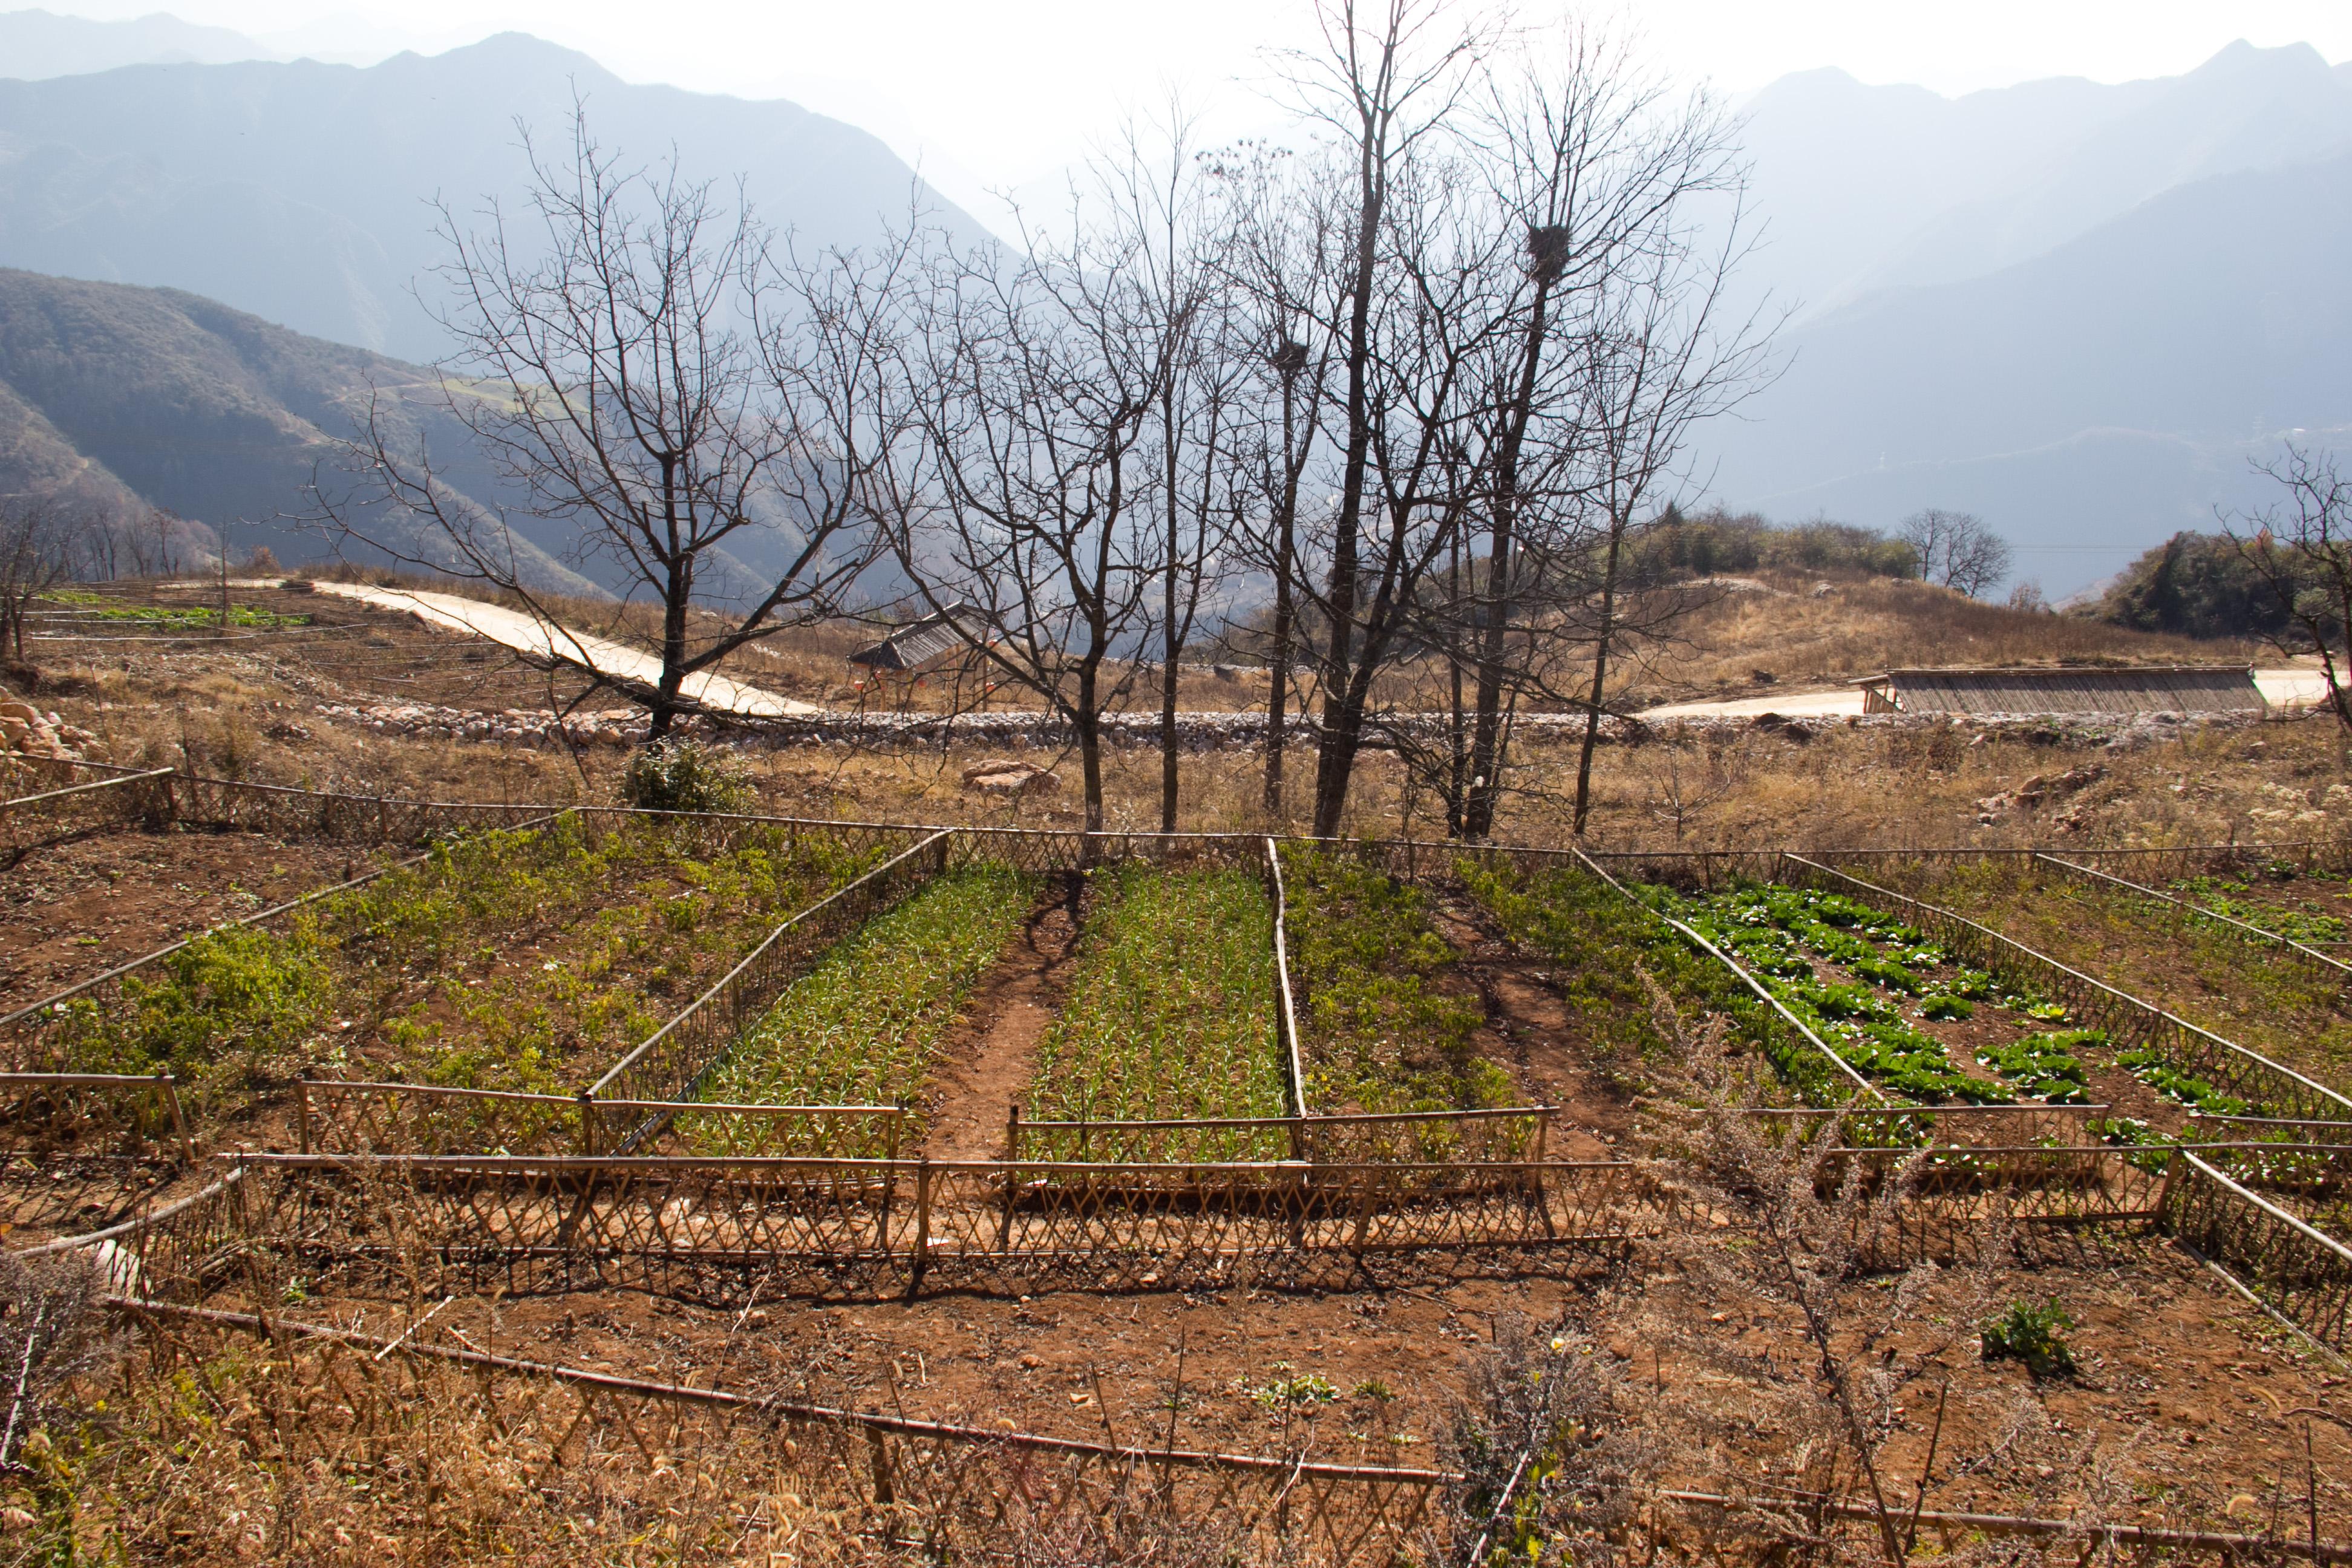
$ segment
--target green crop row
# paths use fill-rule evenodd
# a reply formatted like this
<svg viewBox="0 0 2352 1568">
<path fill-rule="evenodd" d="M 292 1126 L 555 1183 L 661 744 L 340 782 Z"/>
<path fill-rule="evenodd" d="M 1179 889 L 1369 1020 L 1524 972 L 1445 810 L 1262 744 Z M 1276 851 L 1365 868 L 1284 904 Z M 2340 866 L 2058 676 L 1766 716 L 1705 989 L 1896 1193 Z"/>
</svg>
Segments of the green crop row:
<svg viewBox="0 0 2352 1568">
<path fill-rule="evenodd" d="M 2347 940 L 2347 922 L 2340 917 L 2307 910 L 2289 910 L 2237 897 L 2253 889 L 2243 880 L 2202 876 L 2172 882 L 2170 889 L 2191 903 L 2289 941 L 2305 943 L 2340 943 Z"/>
<path fill-rule="evenodd" d="M 1085 923 L 1082 955 L 1066 1003 L 1040 1042 L 1029 1101 L 1038 1120 L 1089 1121 L 1282 1116 L 1287 1110 L 1286 1072 L 1276 1024 L 1271 904 L 1258 878 L 1243 871 L 1165 872 L 1132 866 L 1095 875 L 1102 895 Z"/>
<path fill-rule="evenodd" d="M 1485 1016 L 1478 1006 L 1436 989 L 1434 983 L 1456 963 L 1454 950 L 1431 922 L 1425 894 L 1342 855 L 1290 846 L 1282 852 L 1287 902 L 1286 931 L 1294 982 L 1306 999 L 1299 1023 L 1307 1104 L 1319 1113 L 1353 1110 L 1381 1112 L 1474 1109 L 1515 1104 L 1519 1099 L 1505 1071 L 1470 1048 Z"/>
<path fill-rule="evenodd" d="M 1990 975 L 1962 964 L 1901 920 L 1843 895 L 1809 889 L 1748 886 L 1702 896 L 1684 896 L 1664 888 L 1645 889 L 1645 896 L 1735 956 L 1856 1070 L 1889 1089 L 1922 1102 L 2007 1103 L 2021 1096 L 2061 1103 L 2085 1100 L 2082 1065 L 2066 1050 L 2105 1037 L 2079 1030 L 2069 1036 L 2035 1035 L 1977 1056 L 2000 1078 L 1996 1082 L 1957 1069 L 1942 1043 L 1905 1018 L 1906 1005 L 1927 1019 L 1969 1017 L 1979 1002 L 1993 1001 L 2037 1019 L 2063 1020 L 2064 1010 L 2025 993 L 1999 993 Z M 1813 956 L 1839 964 L 1859 984 L 1825 984 L 1813 978 Z"/>
<path fill-rule="evenodd" d="M 1470 893 L 1490 911 L 1510 939 L 1543 954 L 1560 967 L 1555 982 L 1588 1051 L 1601 1060 L 1672 1060 L 1679 1043 L 1664 1036 L 1655 1023 L 1645 975 L 1671 995 L 1724 1017 L 1738 1037 L 1761 1053 L 1804 1100 L 1816 1105 L 1840 1105 L 1851 1098 L 1850 1081 L 1722 964 L 1693 946 L 1652 911 L 1585 872 L 1565 869 L 1531 873 L 1486 868 L 1465 859 L 1457 869 Z"/>
<path fill-rule="evenodd" d="M 72 1070 L 175 1073 L 209 1106 L 307 1068 L 473 1086 L 534 1089 L 572 1088 L 557 1074 L 652 1026 L 691 981 L 867 859 L 826 842 L 764 835 L 704 862 L 690 855 L 687 835 L 667 825 L 634 823 L 600 837 L 568 817 L 544 829 L 498 831 L 436 850 L 429 859 L 319 903 L 278 928 L 233 927 L 208 933 L 123 983 L 113 1001 L 68 1003 L 56 1036 Z"/>
<path fill-rule="evenodd" d="M 711 1075 L 700 1097 L 712 1102 L 783 1104 L 887 1104 L 917 1101 L 932 1066 L 936 1047 L 971 990 L 1012 940 L 1036 896 L 1034 880 L 1002 864 L 965 868 L 936 879 L 834 945 L 792 986 Z"/>
</svg>

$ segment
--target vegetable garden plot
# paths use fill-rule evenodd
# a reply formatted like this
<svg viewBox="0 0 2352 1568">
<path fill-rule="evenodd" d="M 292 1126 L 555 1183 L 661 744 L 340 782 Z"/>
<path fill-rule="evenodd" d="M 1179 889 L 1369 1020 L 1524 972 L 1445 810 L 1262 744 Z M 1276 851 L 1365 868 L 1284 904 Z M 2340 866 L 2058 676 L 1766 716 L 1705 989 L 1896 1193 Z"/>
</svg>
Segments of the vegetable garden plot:
<svg viewBox="0 0 2352 1568">
<path fill-rule="evenodd" d="M 2286 952 L 2120 889 L 2032 862 L 1990 858 L 1979 861 L 1894 863 L 1874 872 L 1901 890 L 1978 921 L 2014 940 L 2327 1084 L 2352 1079 L 2352 1005 L 2335 977 Z M 2211 1112 L 2270 1114 L 2190 1076 L 2171 1073 L 2157 1062 L 2128 1063 L 2169 1100 Z"/>
<path fill-rule="evenodd" d="M 1645 973 L 1678 1003 L 1724 1016 L 1738 1041 L 1764 1055 L 1801 1100 L 1817 1105 L 1841 1105 L 1854 1098 L 1854 1082 L 1720 963 L 1691 945 L 1659 918 L 1580 867 L 1566 864 L 1532 869 L 1465 860 L 1457 868 L 1467 889 L 1511 940 L 1542 954 L 1559 968 L 1555 979 L 1584 1049 L 1597 1060 L 1667 1061 L 1674 1047 L 1657 1027 Z"/>
<path fill-rule="evenodd" d="M 281 929 L 237 927 L 209 933 L 100 994 L 79 995 L 42 1019 L 37 1047 L 72 1070 L 177 1073 L 214 1113 L 310 1066 L 330 1076 L 400 1078 L 448 1086 L 570 1090 L 582 1073 L 634 1042 L 774 919 L 856 868 L 856 859 L 828 841 L 755 829 L 711 854 L 693 828 L 630 819 L 603 834 L 567 817 L 547 829 L 492 832 L 299 912 Z"/>
<path fill-rule="evenodd" d="M 2093 1100 L 2090 1058 L 2108 1045 L 2104 1034 L 2070 1026 L 2067 1009 L 2057 1002 L 2000 984 L 1990 974 L 1967 965 L 1895 917 L 1840 894 L 1764 885 L 1689 895 L 1653 885 L 1644 896 L 1734 956 L 1852 1067 L 1892 1095 L 1920 1104 L 2084 1103 Z M 2099 1082 L 2103 1091 L 2119 1088 L 2111 1076 Z"/>
<path fill-rule="evenodd" d="M 1424 1111 L 1483 1109 L 1517 1104 L 1520 1099 L 1504 1068 L 1473 1050 L 1473 1037 L 1486 1019 L 1475 1001 L 1448 992 L 1441 984 L 1458 956 L 1432 921 L 1426 891 L 1386 876 L 1345 855 L 1292 845 L 1282 851 L 1292 973 L 1304 1006 L 1299 1020 L 1308 1113 Z"/>
<path fill-rule="evenodd" d="M 1097 1121 L 1184 1118 L 1281 1117 L 1289 1111 L 1285 1053 L 1278 1031 L 1271 902 L 1258 876 L 1244 870 L 1160 871 L 1141 864 L 1105 873 L 1104 895 L 1086 922 L 1083 953 L 1064 1009 L 1041 1038 L 1026 1110 L 1045 1120 Z M 1235 1131 L 1228 1148 L 1202 1149 L 1201 1158 L 1280 1157 L 1287 1142 L 1278 1133 Z M 1099 1157 L 1124 1158 L 1123 1150 L 1105 1148 Z"/>
<path fill-rule="evenodd" d="M 912 1103 L 919 1100 L 940 1043 L 971 991 L 1006 946 L 1036 897 L 1035 879 L 1000 864 L 981 863 L 944 873 L 842 940 L 793 986 L 710 1073 L 700 1098 L 728 1103 L 816 1105 Z"/>
</svg>

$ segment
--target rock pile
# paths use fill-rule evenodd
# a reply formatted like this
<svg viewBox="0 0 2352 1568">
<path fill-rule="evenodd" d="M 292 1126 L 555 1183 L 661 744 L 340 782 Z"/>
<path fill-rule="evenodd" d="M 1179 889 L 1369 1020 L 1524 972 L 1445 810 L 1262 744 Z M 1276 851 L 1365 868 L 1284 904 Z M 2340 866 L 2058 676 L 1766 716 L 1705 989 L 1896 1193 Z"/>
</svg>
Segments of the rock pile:
<svg viewBox="0 0 2352 1568">
<path fill-rule="evenodd" d="M 1055 794 L 1062 786 L 1056 773 L 1035 765 L 1008 759 L 991 758 L 964 768 L 961 776 L 965 788 L 985 794 L 1011 795 Z"/>
<path fill-rule="evenodd" d="M 25 701 L 0 701 L 0 752 L 64 761 L 94 760 L 100 739 L 88 730 L 64 722 L 56 712 L 42 713 Z"/>
<path fill-rule="evenodd" d="M 320 704 L 314 710 L 321 716 L 352 722 L 375 732 L 468 741 L 544 749 L 568 744 L 622 747 L 641 743 L 647 730 L 647 716 L 640 710 L 625 709 L 574 713 L 562 718 L 551 710 L 512 709 L 493 712 L 410 703 L 362 705 Z"/>
<path fill-rule="evenodd" d="M 2062 773 L 2035 774 L 2011 790 L 1978 800 L 1979 825 L 1993 825 L 2020 809 L 2034 809 L 2053 800 L 2073 796 L 2105 777 L 2106 769 L 2095 763 Z M 2053 826 L 2072 833 L 2087 825 L 2087 817 L 2079 805 L 2053 819 Z"/>
</svg>

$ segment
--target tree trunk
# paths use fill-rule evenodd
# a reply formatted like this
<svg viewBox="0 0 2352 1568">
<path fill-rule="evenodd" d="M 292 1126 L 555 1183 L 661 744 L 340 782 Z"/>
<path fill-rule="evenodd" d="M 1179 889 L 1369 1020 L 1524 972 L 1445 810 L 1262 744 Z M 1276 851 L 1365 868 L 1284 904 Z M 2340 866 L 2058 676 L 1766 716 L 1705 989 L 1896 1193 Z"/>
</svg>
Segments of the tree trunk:
<svg viewBox="0 0 2352 1568">
<path fill-rule="evenodd" d="M 1104 826 L 1103 791 L 1100 742 L 1100 717 L 1098 709 L 1097 670 L 1091 658 L 1080 668 L 1078 701 L 1072 718 L 1080 755 L 1085 832 L 1089 836 L 1101 833 Z M 1085 864 L 1093 864 L 1097 855 L 1097 847 L 1089 840 L 1081 855 Z"/>
<path fill-rule="evenodd" d="M 1489 616 L 1481 641 L 1471 763 L 1472 782 L 1464 837 L 1492 837 L 1505 759 L 1501 698 L 1512 605 L 1509 595 L 1515 560 L 1517 470 L 1520 451 L 1531 409 L 1546 327 L 1550 279 L 1539 279 L 1529 321 L 1519 386 L 1499 456 L 1486 595 Z"/>
<path fill-rule="evenodd" d="M 1285 374 L 1283 395 L 1283 450 L 1284 483 L 1277 505 L 1276 573 L 1264 794 L 1264 809 L 1270 823 L 1279 823 L 1285 819 L 1284 771 L 1286 710 L 1295 616 L 1292 574 L 1299 465 L 1294 459 L 1294 375 Z"/>
<path fill-rule="evenodd" d="M 1592 682 L 1590 694 L 1587 722 L 1581 742 L 1571 832 L 1580 837 L 1584 833 L 1590 810 L 1591 768 L 1601 714 L 1611 647 L 1613 637 L 1614 604 L 1625 524 L 1622 519 L 1612 516 L 1602 585 L 1601 610 L 1595 651 Z"/>
<path fill-rule="evenodd" d="M 1314 823 L 1318 836 L 1334 836 L 1343 810 L 1359 740 L 1356 725 L 1349 721 L 1345 692 L 1351 683 L 1360 523 L 1371 431 L 1369 411 L 1370 296 L 1377 268 L 1379 231 L 1382 217 L 1384 173 L 1370 124 L 1364 127 L 1360 161 L 1359 222 L 1345 369 L 1347 436 L 1328 595 L 1331 623 L 1324 675 L 1324 716 L 1318 759 Z"/>
</svg>

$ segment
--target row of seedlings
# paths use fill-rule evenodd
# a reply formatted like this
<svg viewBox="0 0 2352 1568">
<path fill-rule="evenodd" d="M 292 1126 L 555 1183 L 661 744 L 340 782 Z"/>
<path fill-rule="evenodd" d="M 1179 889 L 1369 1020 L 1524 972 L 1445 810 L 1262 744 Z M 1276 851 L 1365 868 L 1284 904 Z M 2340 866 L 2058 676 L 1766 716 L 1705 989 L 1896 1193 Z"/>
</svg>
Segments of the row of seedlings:
<svg viewBox="0 0 2352 1568">
<path fill-rule="evenodd" d="M 1064 1005 L 1039 1041 L 1025 1104 L 1034 1120 L 1092 1124 L 1180 1120 L 1281 1119 L 1291 1112 L 1286 1058 L 1278 1021 L 1273 906 L 1260 876 L 1242 869 L 1163 870 L 1139 861 L 1095 871 L 1078 963 Z M 1187 1141 L 1186 1157 L 1204 1161 L 1280 1159 L 1292 1152 L 1286 1133 L 1276 1127 L 1206 1130 Z M 1107 1128 L 1098 1139 L 1081 1131 L 1069 1151 L 1083 1159 L 1129 1160 L 1151 1157 L 1160 1143 L 1145 1130 Z"/>
<path fill-rule="evenodd" d="M 1028 917 L 1039 894 L 1037 879 L 998 862 L 980 862 L 938 875 L 832 945 L 790 986 L 706 1077 L 699 1098 L 720 1105 L 902 1106 L 912 1120 L 901 1141 L 920 1138 L 920 1108 L 942 1041 L 970 997 Z M 735 1131 L 720 1117 L 700 1124 L 688 1142 L 698 1152 L 724 1152 Z"/>
<path fill-rule="evenodd" d="M 204 935 L 120 983 L 113 995 L 74 998 L 47 1023 L 66 1071 L 175 1074 L 212 1115 L 230 1114 L 295 1075 L 566 1094 L 634 1044 L 778 920 L 860 869 L 866 858 L 824 836 L 793 838 L 780 829 L 752 828 L 711 849 L 692 825 L 630 817 L 603 832 L 569 815 L 542 828 L 494 831 L 436 848 L 428 858 L 309 906 L 277 925 L 232 927 Z"/>
<path fill-rule="evenodd" d="M 1291 976 L 1302 1002 L 1298 1020 L 1305 1108 L 1311 1116 L 1411 1118 L 1389 1121 L 1341 1121 L 1317 1126 L 1309 1152 L 1318 1158 L 1429 1163 L 1507 1162 L 1545 1157 L 1548 1111 L 1534 1109 L 1511 1072 L 1477 1048 L 1486 1012 L 1458 971 L 1460 952 L 1438 924 L 1431 889 L 1389 875 L 1357 857 L 1318 847 L 1289 845 L 1281 850 Z M 1525 1108 L 1527 1116 L 1486 1114 Z"/>
</svg>

